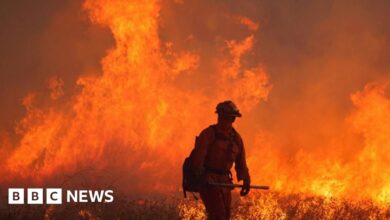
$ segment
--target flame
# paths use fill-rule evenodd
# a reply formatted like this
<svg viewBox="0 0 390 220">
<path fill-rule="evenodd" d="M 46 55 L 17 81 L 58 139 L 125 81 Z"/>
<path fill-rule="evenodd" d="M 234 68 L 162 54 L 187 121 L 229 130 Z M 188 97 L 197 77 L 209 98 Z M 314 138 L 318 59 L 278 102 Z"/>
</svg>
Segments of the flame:
<svg viewBox="0 0 390 220">
<path fill-rule="evenodd" d="M 195 134 L 215 120 L 213 113 L 216 103 L 224 99 L 233 98 L 246 111 L 250 111 L 258 103 L 266 98 L 270 89 L 266 72 L 261 67 L 245 68 L 241 65 L 242 56 L 250 51 L 254 44 L 252 32 L 242 40 L 226 40 L 221 52 L 218 62 L 210 61 L 215 67 L 214 72 L 208 73 L 211 89 L 206 91 L 189 84 L 184 86 L 179 82 L 181 77 L 199 77 L 197 69 L 203 61 L 195 51 L 173 50 L 174 42 L 160 40 L 158 26 L 160 7 L 160 1 L 92 1 L 86 0 L 83 7 L 89 12 L 91 20 L 97 24 L 110 28 L 115 40 L 115 48 L 110 49 L 102 61 L 102 73 L 80 77 L 77 81 L 80 91 L 67 102 L 59 107 L 54 104 L 47 106 L 40 104 L 38 94 L 30 94 L 23 100 L 28 114 L 18 124 L 18 131 L 22 137 L 7 161 L 5 175 L 8 181 L 19 179 L 31 180 L 34 184 L 44 183 L 59 176 L 62 181 L 78 172 L 99 173 L 106 176 L 107 182 L 114 181 L 136 190 L 159 191 L 174 190 L 178 188 L 180 165 L 182 160 L 192 147 Z M 57 77 L 49 80 L 50 96 L 54 102 L 63 95 L 63 81 Z"/>
<path fill-rule="evenodd" d="M 77 79 L 79 90 L 62 104 L 56 102 L 64 98 L 63 81 L 59 76 L 49 79 L 49 96 L 45 98 L 35 93 L 28 94 L 22 101 L 27 113 L 24 118 L 18 122 L 16 132 L 21 138 L 13 147 L 6 134 L 0 133 L 2 168 L 2 181 L 15 182 L 23 180 L 38 184 L 54 181 L 63 181 L 72 176 L 89 176 L 91 182 L 115 183 L 123 188 L 138 191 L 177 191 L 179 187 L 181 163 L 192 147 L 194 136 L 205 127 L 215 121 L 213 110 L 218 102 L 227 99 L 234 99 L 244 114 L 255 115 L 260 103 L 268 99 L 272 88 L 266 67 L 259 62 L 249 66 L 244 62 L 253 50 L 259 24 L 244 16 L 231 16 L 235 22 L 246 27 L 245 37 L 219 40 L 214 49 L 218 52 L 214 59 L 206 59 L 199 51 L 177 47 L 175 40 L 165 40 L 159 35 L 162 3 L 156 0 L 142 1 L 120 0 L 116 1 L 100 0 L 86 0 L 83 6 L 88 13 L 92 22 L 110 29 L 115 40 L 115 47 L 110 49 L 101 62 L 101 72 L 82 76 Z M 303 147 L 294 153 L 281 151 L 287 147 L 281 137 L 266 130 L 256 130 L 253 144 L 248 149 L 248 161 L 254 183 L 269 183 L 273 190 L 285 193 L 302 193 L 322 196 L 326 198 L 369 199 L 383 205 L 390 203 L 389 151 L 390 141 L 390 100 L 386 96 L 387 82 L 374 82 L 366 85 L 364 89 L 351 95 L 353 110 L 333 127 L 341 126 L 340 132 L 327 143 L 315 143 L 323 149 L 313 151 Z M 202 215 L 190 206 L 182 204 L 183 215 Z M 258 202 L 259 206 L 276 207 L 274 199 Z M 238 124 L 242 134 L 250 133 L 252 128 Z M 301 134 L 300 139 L 309 140 L 309 135 Z M 82 211 L 79 215 L 88 216 L 88 212 Z M 189 42 L 196 36 L 188 36 Z M 267 216 L 266 212 L 257 216 Z"/>
<path fill-rule="evenodd" d="M 251 167 L 263 167 L 255 171 L 256 180 L 261 181 L 259 177 L 263 176 L 273 184 L 273 188 L 285 192 L 300 192 L 328 197 L 345 198 L 357 200 L 371 199 L 379 204 L 389 204 L 389 181 L 387 168 L 390 161 L 387 153 L 390 139 L 388 134 L 390 130 L 388 125 L 390 108 L 390 101 L 385 94 L 388 83 L 369 83 L 363 90 L 352 95 L 351 100 L 355 108 L 345 120 L 347 128 L 341 136 L 343 139 L 332 141 L 333 146 L 327 146 L 324 152 L 318 153 L 299 151 L 289 163 L 281 159 L 281 153 L 273 150 L 272 146 L 277 144 L 271 135 L 263 133 L 258 135 L 258 144 L 267 145 L 262 149 L 258 149 L 259 153 L 265 154 L 265 160 L 259 163 L 255 156 L 250 158 Z M 350 150 L 348 155 L 335 156 L 335 152 L 337 152 L 344 147 Z M 352 135 L 362 141 L 360 145 L 355 142 L 347 141 L 341 141 Z M 353 143 L 354 149 L 349 148 Z M 275 171 L 273 174 L 269 170 Z"/>
</svg>

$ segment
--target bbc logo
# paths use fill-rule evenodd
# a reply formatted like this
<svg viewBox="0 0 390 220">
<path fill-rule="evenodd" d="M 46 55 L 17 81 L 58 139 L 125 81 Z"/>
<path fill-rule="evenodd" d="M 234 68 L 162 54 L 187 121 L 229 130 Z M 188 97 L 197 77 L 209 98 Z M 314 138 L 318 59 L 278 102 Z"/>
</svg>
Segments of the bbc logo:
<svg viewBox="0 0 390 220">
<path fill-rule="evenodd" d="M 24 192 L 25 194 L 25 192 L 24 188 L 9 188 L 8 191 L 8 204 L 24 204 L 25 200 Z M 43 204 L 44 193 L 42 188 L 28 188 L 27 191 L 27 204 Z M 62 204 L 62 189 L 60 188 L 47 188 L 46 191 L 46 204 Z"/>
</svg>

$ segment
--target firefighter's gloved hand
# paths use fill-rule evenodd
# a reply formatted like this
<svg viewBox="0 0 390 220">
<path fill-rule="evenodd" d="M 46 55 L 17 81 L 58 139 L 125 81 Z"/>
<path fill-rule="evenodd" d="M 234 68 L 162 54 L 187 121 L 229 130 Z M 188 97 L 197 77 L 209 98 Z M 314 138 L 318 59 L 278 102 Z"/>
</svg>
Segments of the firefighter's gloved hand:
<svg viewBox="0 0 390 220">
<path fill-rule="evenodd" d="M 249 193 L 250 189 L 250 178 L 248 177 L 249 178 L 245 178 L 243 182 L 243 186 L 240 192 L 241 197 L 242 196 L 245 196 Z"/>
</svg>

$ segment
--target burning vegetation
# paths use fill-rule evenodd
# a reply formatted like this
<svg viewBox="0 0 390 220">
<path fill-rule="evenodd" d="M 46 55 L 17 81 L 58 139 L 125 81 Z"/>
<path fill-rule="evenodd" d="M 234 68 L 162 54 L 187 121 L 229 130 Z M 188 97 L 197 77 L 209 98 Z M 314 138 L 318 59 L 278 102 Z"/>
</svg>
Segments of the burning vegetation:
<svg viewBox="0 0 390 220">
<path fill-rule="evenodd" d="M 195 1 L 119 0 L 86 0 L 82 7 L 94 24 L 110 30 L 115 44 L 101 60 L 101 71 L 80 75 L 77 80 L 77 89 L 70 95 L 63 89 L 64 81 L 58 76 L 49 77 L 46 94 L 30 92 L 21 101 L 27 113 L 17 124 L 15 130 L 18 140 L 13 142 L 9 131 L 0 133 L 0 181 L 2 186 L 53 186 L 70 187 L 85 186 L 114 188 L 118 191 L 113 204 L 57 207 L 52 206 L 32 207 L 3 207 L 1 217 L 30 218 L 64 218 L 105 219 L 122 218 L 147 219 L 204 218 L 204 207 L 198 201 L 179 199 L 181 163 L 191 150 L 194 138 L 204 126 L 215 122 L 214 107 L 221 100 L 233 99 L 243 112 L 243 118 L 235 125 L 246 140 L 247 158 L 253 183 L 270 185 L 271 192 L 252 192 L 248 198 L 236 198 L 233 207 L 233 219 L 389 219 L 390 187 L 390 100 L 388 96 L 388 77 L 370 72 L 368 64 L 362 64 L 362 71 L 374 77 L 367 77 L 354 66 L 362 61 L 365 56 L 344 54 L 359 41 L 352 37 L 349 47 L 345 41 L 346 32 L 337 33 L 330 40 L 328 51 L 293 70 L 272 67 L 275 61 L 267 63 L 259 53 L 261 41 L 262 23 L 246 14 L 233 13 L 226 3 L 210 3 L 210 8 L 201 8 Z M 363 34 L 361 38 L 366 40 L 362 44 L 369 54 L 378 54 L 384 41 L 375 35 Z M 316 33 L 326 33 L 333 24 L 332 19 L 322 22 Z M 198 21 L 181 20 L 180 15 L 193 16 L 198 9 Z M 334 29 L 340 30 L 352 20 L 348 17 Z M 126 199 L 127 194 L 148 194 L 135 199 Z M 289 72 L 290 76 L 284 78 L 270 72 Z M 165 194 L 163 198 L 152 198 L 154 193 Z M 357 88 L 343 85 L 352 80 Z M 337 10 L 329 15 L 334 19 L 338 17 Z M 388 56 L 368 63 L 388 60 Z M 306 77 L 303 81 L 299 76 L 300 71 Z M 338 73 L 348 75 L 340 80 Z M 308 43 L 305 47 L 319 47 Z"/>
</svg>

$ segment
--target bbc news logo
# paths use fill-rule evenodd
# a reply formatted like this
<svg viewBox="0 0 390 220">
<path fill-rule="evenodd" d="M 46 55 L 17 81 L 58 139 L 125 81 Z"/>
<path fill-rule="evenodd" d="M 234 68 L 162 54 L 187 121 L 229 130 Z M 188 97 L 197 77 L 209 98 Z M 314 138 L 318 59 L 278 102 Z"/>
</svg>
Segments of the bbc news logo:
<svg viewBox="0 0 390 220">
<path fill-rule="evenodd" d="M 27 193 L 25 197 L 25 192 L 26 192 L 24 188 L 8 188 L 8 204 L 25 204 L 44 204 L 44 197 L 45 199 L 45 204 L 63 204 L 63 194 L 61 188 L 46 188 L 45 193 L 43 188 L 27 188 Z M 65 190 L 66 194 L 65 198 L 67 203 L 85 203 L 89 202 L 96 203 L 111 203 L 114 199 L 113 194 L 113 190 Z M 27 198 L 27 201 L 24 199 Z"/>
</svg>

